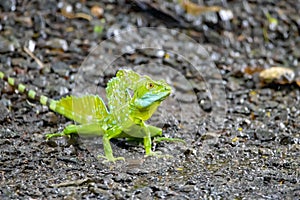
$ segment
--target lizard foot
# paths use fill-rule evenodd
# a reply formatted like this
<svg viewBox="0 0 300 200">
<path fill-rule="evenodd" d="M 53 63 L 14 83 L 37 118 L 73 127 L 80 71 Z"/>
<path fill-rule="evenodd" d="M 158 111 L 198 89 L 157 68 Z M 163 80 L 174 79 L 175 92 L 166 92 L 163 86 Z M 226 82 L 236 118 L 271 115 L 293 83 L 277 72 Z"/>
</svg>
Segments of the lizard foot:
<svg viewBox="0 0 300 200">
<path fill-rule="evenodd" d="M 48 140 L 54 137 L 60 137 L 66 135 L 62 132 L 58 133 L 46 134 L 45 138 L 46 136 L 46 140 Z"/>
<path fill-rule="evenodd" d="M 125 158 L 123 157 L 112 157 L 114 156 L 110 157 L 108 157 L 101 155 L 96 156 L 99 158 L 103 158 L 104 159 L 103 163 L 111 162 L 115 162 L 114 163 L 118 160 L 122 160 L 125 161 Z"/>
</svg>

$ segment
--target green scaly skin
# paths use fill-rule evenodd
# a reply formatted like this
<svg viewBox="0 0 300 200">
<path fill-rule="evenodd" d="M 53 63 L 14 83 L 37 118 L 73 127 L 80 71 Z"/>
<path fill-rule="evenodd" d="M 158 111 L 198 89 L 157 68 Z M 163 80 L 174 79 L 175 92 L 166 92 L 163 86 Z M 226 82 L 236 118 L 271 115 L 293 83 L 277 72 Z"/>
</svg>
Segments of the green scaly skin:
<svg viewBox="0 0 300 200">
<path fill-rule="evenodd" d="M 164 80 L 156 81 L 147 76 L 142 76 L 131 70 L 122 69 L 117 72 L 117 75 L 108 82 L 106 90 L 109 107 L 109 112 L 102 99 L 96 95 L 88 95 L 80 97 L 69 96 L 56 101 L 43 95 L 39 95 L 34 91 L 26 88 L 26 86 L 17 82 L 0 71 L 0 78 L 7 82 L 14 87 L 20 92 L 26 94 L 31 99 L 38 100 L 41 104 L 49 107 L 49 109 L 79 123 L 79 125 L 69 125 L 61 133 L 47 134 L 45 138 L 49 139 L 53 137 L 66 136 L 74 134 L 98 136 L 102 136 L 105 156 L 106 161 L 126 160 L 122 157 L 114 157 L 110 143 L 110 139 L 115 138 L 143 139 L 146 156 L 152 156 L 158 154 L 152 151 L 152 144 L 151 137 L 162 136 L 162 129 L 157 127 L 145 124 L 145 121 L 149 119 L 163 100 L 167 98 L 171 92 L 171 88 Z M 184 142 L 183 140 L 160 137 L 156 141 L 177 141 Z"/>
</svg>

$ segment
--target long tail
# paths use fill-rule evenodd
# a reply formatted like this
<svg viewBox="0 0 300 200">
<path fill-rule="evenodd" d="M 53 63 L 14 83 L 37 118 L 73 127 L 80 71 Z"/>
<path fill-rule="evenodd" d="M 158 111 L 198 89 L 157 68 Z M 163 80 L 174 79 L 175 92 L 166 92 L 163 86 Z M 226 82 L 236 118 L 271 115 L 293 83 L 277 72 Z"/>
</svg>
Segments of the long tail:
<svg viewBox="0 0 300 200">
<path fill-rule="evenodd" d="M 54 100 L 47 97 L 46 96 L 37 94 L 34 90 L 28 89 L 24 84 L 20 83 L 18 83 L 15 79 L 5 75 L 4 73 L 0 71 L 0 78 L 5 81 L 10 85 L 15 88 L 21 93 L 26 94 L 28 98 L 38 101 L 43 105 L 47 106 L 48 107 L 53 111 L 56 111 L 56 107 L 57 101 Z"/>
<path fill-rule="evenodd" d="M 104 102 L 98 95 L 86 95 L 81 97 L 69 96 L 62 98 L 59 100 L 54 100 L 42 95 L 37 94 L 34 90 L 29 89 L 23 84 L 19 83 L 14 79 L 5 75 L 4 73 L 0 71 L 0 79 L 4 80 L 10 85 L 15 88 L 21 93 L 26 94 L 28 98 L 38 101 L 43 105 L 47 106 L 51 110 L 60 114 L 70 119 L 82 124 L 98 122 L 107 116 L 108 116 L 108 112 Z"/>
</svg>

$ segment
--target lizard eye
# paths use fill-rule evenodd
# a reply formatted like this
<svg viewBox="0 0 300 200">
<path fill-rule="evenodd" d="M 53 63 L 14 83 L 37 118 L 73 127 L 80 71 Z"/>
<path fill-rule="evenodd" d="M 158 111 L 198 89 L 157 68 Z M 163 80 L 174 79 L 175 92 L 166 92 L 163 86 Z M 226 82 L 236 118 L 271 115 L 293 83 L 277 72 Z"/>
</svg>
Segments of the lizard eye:
<svg viewBox="0 0 300 200">
<path fill-rule="evenodd" d="M 151 82 L 150 81 L 147 85 L 148 90 L 149 89 L 152 89 L 154 86 L 155 85 Z"/>
</svg>

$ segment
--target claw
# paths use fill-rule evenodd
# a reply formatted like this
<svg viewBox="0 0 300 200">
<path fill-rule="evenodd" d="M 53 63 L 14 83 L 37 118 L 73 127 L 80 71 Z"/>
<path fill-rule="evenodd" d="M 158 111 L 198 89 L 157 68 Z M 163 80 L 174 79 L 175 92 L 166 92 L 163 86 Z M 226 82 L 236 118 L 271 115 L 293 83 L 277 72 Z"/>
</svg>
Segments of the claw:
<svg viewBox="0 0 300 200">
<path fill-rule="evenodd" d="M 46 140 L 48 140 L 52 138 L 53 137 L 60 137 L 66 135 L 62 132 L 58 133 L 56 133 L 46 134 L 45 138 L 46 136 Z"/>
</svg>

